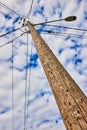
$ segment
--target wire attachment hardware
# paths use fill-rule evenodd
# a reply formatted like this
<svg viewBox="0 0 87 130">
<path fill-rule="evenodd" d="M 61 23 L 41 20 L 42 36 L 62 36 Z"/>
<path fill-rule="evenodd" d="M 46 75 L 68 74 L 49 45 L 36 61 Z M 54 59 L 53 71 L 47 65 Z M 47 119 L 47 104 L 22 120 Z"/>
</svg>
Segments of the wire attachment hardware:
<svg viewBox="0 0 87 130">
<path fill-rule="evenodd" d="M 25 25 L 27 25 L 27 21 L 29 21 L 29 18 L 27 17 L 21 17 L 19 23 L 22 27 L 25 27 L 21 30 L 22 32 L 29 31 L 29 28 Z"/>
<path fill-rule="evenodd" d="M 28 20 L 29 22 L 29 18 L 27 17 L 21 17 L 19 23 L 20 24 L 22 24 L 22 26 L 26 26 L 27 22 Z"/>
</svg>

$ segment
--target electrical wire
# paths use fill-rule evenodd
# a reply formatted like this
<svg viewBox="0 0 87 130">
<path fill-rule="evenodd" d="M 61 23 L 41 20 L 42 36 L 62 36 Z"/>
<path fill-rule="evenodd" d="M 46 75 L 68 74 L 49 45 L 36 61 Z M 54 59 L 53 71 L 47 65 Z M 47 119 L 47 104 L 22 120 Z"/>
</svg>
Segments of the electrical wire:
<svg viewBox="0 0 87 130">
<path fill-rule="evenodd" d="M 5 15 L 5 13 L 1 11 L 0 12 L 1 14 Z"/>
<path fill-rule="evenodd" d="M 74 30 L 76 30 L 79 31 L 77 30 L 82 31 L 87 31 L 87 30 L 83 29 L 75 28 L 63 26 L 52 25 L 48 24 L 44 26 L 49 26 L 53 27 L 62 28 Z"/>
<path fill-rule="evenodd" d="M 28 32 L 25 32 L 15 38 L 8 42 L 3 45 L 0 46 L 1 47 L 2 47 L 12 42 L 12 130 L 14 130 L 14 96 L 13 89 L 14 91 L 13 78 L 14 78 L 13 75 L 13 68 L 14 64 L 13 59 L 13 41 L 15 40 L 26 33 Z M 28 106 L 26 109 L 27 97 L 27 81 L 28 83 L 27 79 L 28 81 L 27 76 L 28 72 L 27 74 L 27 68 L 26 70 L 26 75 L 25 90 L 25 100 L 24 115 L 24 130 L 26 129 L 26 115 L 27 115 L 27 119 L 28 117 Z M 55 34 L 62 36 L 68 35 L 75 36 L 79 36 L 81 35 L 70 33 L 66 33 L 56 32 L 52 32 L 48 30 L 43 30 L 43 32 L 40 32 L 40 30 L 37 30 L 41 33 L 45 34 L 48 33 L 46 34 L 57 35 Z M 51 25 L 44 25 L 47 26 L 52 26 L 62 28 L 71 29 L 83 31 L 87 31 L 87 30 L 80 29 L 68 27 L 61 26 Z M 21 15 L 19 14 L 12 9 L 7 6 L 1 2 L 0 1 L 0 5 L 7 9 L 8 9 L 12 12 L 19 16 Z M 56 20 L 45 22 L 40 23 L 36 24 L 33 25 L 35 26 L 48 23 L 55 22 L 63 20 L 63 19 L 59 20 Z M 28 100 L 29 102 L 30 88 L 30 84 L 31 72 L 31 68 L 30 66 L 29 81 L 28 96 Z M 26 66 L 28 63 L 28 33 L 27 35 L 27 46 L 26 61 Z M 16 29 L 1 35 L 0 37 L 6 36 L 7 35 L 11 33 L 20 29 L 21 28 L 18 28 Z M 32 8 L 34 0 L 32 0 L 31 7 L 27 15 L 28 16 L 29 16 L 32 10 Z M 32 46 L 31 48 L 31 55 L 32 53 Z M 27 110 L 27 114 L 26 114 L 26 110 Z M 86 34 L 85 36 L 87 37 Z"/>
<path fill-rule="evenodd" d="M 67 33 L 58 32 L 54 32 L 49 30 L 43 30 L 43 32 L 40 31 L 42 30 L 38 30 L 39 32 L 45 34 L 56 35 L 67 36 L 68 35 L 74 37 L 81 37 L 81 34 Z M 26 32 L 24 32 L 20 35 L 16 37 L 10 41 L 2 45 L 0 45 L 0 47 L 2 47 L 6 45 L 11 43 L 11 42 L 15 40 L 21 36 L 26 33 L 30 33 L 30 31 Z M 87 35 L 83 35 L 83 39 L 87 39 Z"/>
<path fill-rule="evenodd" d="M 25 66 L 26 74 L 25 72 L 26 77 L 25 86 L 25 97 L 24 110 L 24 130 L 27 130 L 27 123 L 26 116 L 28 119 L 27 114 L 27 108 L 28 110 L 27 106 L 28 108 L 27 103 L 27 94 L 28 84 L 27 86 L 28 82 L 28 74 L 27 67 L 26 68 Z M 28 65 L 28 33 L 27 35 L 27 40 L 26 53 L 26 66 Z"/>
<path fill-rule="evenodd" d="M 50 26 L 61 28 L 64 28 L 73 30 L 86 31 L 87 31 L 87 30 L 83 29 L 75 28 L 63 26 L 51 25 L 47 23 L 50 23 L 60 21 L 65 20 L 63 19 L 59 19 L 61 20 L 56 20 L 45 22 L 38 23 L 36 24 L 32 24 L 35 26 L 39 25 Z"/>
<path fill-rule="evenodd" d="M 31 6 L 29 11 L 27 15 L 27 17 L 30 16 L 32 9 L 34 1 L 35 0 L 32 0 Z"/>
<path fill-rule="evenodd" d="M 63 36 L 67 36 L 68 35 L 72 37 L 78 37 L 76 38 L 81 37 L 83 37 L 83 39 L 87 39 L 87 35 L 85 35 L 81 36 L 80 34 L 68 33 L 56 32 L 55 32 L 48 30 L 43 30 L 43 33 L 42 30 L 40 30 L 42 31 L 38 30 L 39 33 L 44 34 L 54 35 Z"/>
<path fill-rule="evenodd" d="M 11 8 L 4 4 L 5 3 L 0 2 L 0 5 L 6 9 L 9 10 L 15 14 L 19 16 L 21 15 L 15 11 Z"/>
<path fill-rule="evenodd" d="M 47 26 L 51 26 L 60 28 L 64 28 L 72 30 L 73 30 L 86 31 L 87 31 L 87 30 L 75 28 L 68 27 L 62 26 L 50 25 L 44 25 Z M 1 37 L 5 36 L 9 34 L 18 30 L 20 30 L 23 32 L 25 31 L 22 31 L 21 29 L 25 26 L 20 27 L 22 28 L 17 28 L 13 30 L 8 32 L 1 35 L 0 36 Z M 37 25 L 36 24 L 36 26 L 37 26 Z"/>
<path fill-rule="evenodd" d="M 21 28 L 17 28 L 10 31 L 1 35 L 0 36 L 1 37 L 2 37 L 14 32 L 23 28 L 23 25 Z"/>
<path fill-rule="evenodd" d="M 11 43 L 11 42 L 15 40 L 24 34 L 28 32 L 25 32 L 21 34 L 10 41 L 2 45 L 0 45 L 0 48 L 5 46 Z"/>
<path fill-rule="evenodd" d="M 5 36 L 9 34 L 18 30 L 19 30 L 23 32 L 25 32 L 20 29 L 22 28 L 17 28 L 13 30 L 8 32 L 1 35 L 0 36 L 1 37 Z M 57 26 L 61 28 L 63 27 L 59 26 Z M 69 28 L 68 27 L 68 29 L 69 29 Z"/>
<path fill-rule="evenodd" d="M 27 105 L 26 106 L 26 118 L 27 116 L 26 125 L 26 130 L 27 130 L 28 124 L 27 126 L 28 122 L 28 98 L 26 98 Z M 27 34 L 27 44 L 26 57 L 26 67 L 28 64 L 28 32 Z M 27 81 L 26 82 L 28 83 L 28 78 L 27 74 L 28 76 L 27 67 L 26 70 L 26 79 Z M 28 87 L 27 85 L 27 89 L 28 91 Z"/>
<path fill-rule="evenodd" d="M 31 67 L 30 65 L 29 78 L 29 85 L 28 82 L 28 71 L 26 67 L 26 76 L 25 87 L 25 97 L 24 110 L 24 130 L 27 130 L 28 128 L 28 118 L 29 112 L 28 111 L 29 103 L 30 91 L 30 87 L 31 73 Z M 29 51 L 28 44 L 28 32 L 27 35 L 27 44 L 26 57 L 26 66 L 28 65 L 28 56 L 29 54 L 28 49 Z M 32 44 L 31 46 L 31 52 L 30 52 L 32 56 Z M 31 60 L 30 61 L 31 63 Z M 27 94 L 28 94 L 28 95 L 27 96 Z M 27 118 L 27 119 L 26 120 L 26 118 Z"/>
<path fill-rule="evenodd" d="M 12 42 L 12 130 L 14 130 L 14 82 L 13 69 L 14 65 L 13 54 L 13 40 Z"/>
<path fill-rule="evenodd" d="M 29 114 L 28 107 L 29 109 L 29 104 L 30 92 L 31 79 L 31 57 L 30 60 L 30 66 L 29 75 L 29 79 L 28 92 L 28 100 L 27 113 L 27 124 L 28 124 L 28 118 Z M 32 42 L 31 44 L 30 54 L 32 57 Z M 28 42 L 28 33 L 27 35 L 27 44 Z M 27 125 L 27 126 L 28 126 L 28 125 Z"/>
<path fill-rule="evenodd" d="M 50 33 L 59 34 L 63 34 L 66 35 L 64 34 L 68 35 L 81 36 L 82 34 L 70 33 L 68 33 L 64 32 L 66 33 L 60 32 L 49 30 L 38 30 L 39 32 L 43 31 L 44 32 L 48 32 L 50 35 Z M 87 35 L 83 35 L 86 37 L 87 37 Z"/>
</svg>

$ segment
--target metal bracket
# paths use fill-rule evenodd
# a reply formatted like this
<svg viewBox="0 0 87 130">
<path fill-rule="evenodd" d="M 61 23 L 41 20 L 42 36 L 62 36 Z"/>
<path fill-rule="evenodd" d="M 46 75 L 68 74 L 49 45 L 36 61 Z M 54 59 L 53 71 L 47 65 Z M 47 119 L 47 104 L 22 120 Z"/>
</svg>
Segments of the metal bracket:
<svg viewBox="0 0 87 130">
<path fill-rule="evenodd" d="M 27 17 L 21 17 L 19 23 L 22 27 L 25 27 L 20 31 L 25 32 L 29 31 L 29 28 L 25 25 L 27 25 L 27 21 L 29 21 L 29 18 Z"/>
</svg>

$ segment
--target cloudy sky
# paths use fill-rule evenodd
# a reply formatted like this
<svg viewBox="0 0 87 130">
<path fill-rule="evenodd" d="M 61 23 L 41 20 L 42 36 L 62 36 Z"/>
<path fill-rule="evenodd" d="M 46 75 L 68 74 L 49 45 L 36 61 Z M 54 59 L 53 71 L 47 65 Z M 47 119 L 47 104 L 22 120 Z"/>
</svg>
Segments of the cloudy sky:
<svg viewBox="0 0 87 130">
<path fill-rule="evenodd" d="M 2 37 L 2 35 L 14 29 L 21 28 L 21 24 L 18 23 L 23 16 L 27 17 L 31 6 L 32 0 L 0 0 L 0 47 L 13 39 L 15 39 L 14 41 L 0 48 L 0 130 L 13 130 L 12 126 L 16 130 L 24 130 L 24 126 L 29 130 L 49 130 L 47 129 L 54 130 L 66 130 L 64 125 L 59 111 L 57 106 L 49 84 L 47 80 L 39 59 L 30 34 L 25 34 L 16 39 L 15 38 L 22 34 L 28 28 L 23 28 Z M 65 17 L 73 15 L 77 16 L 77 20 L 73 22 L 68 22 L 62 21 L 60 22 L 50 23 L 50 25 L 57 25 L 55 26 L 36 26 L 36 28 L 41 34 L 41 35 L 51 49 L 62 64 L 79 86 L 83 92 L 87 95 L 87 86 L 86 88 L 87 81 L 86 77 L 87 77 L 87 22 L 87 0 L 34 0 L 31 12 L 29 16 L 30 21 L 35 24 L 41 22 L 65 18 Z M 6 6 L 11 8 L 12 10 L 8 9 Z M 26 80 L 26 72 L 27 74 L 27 83 Z M 56 33 L 49 33 L 54 31 Z M 28 48 L 26 47 L 28 42 Z M 51 32 L 46 32 L 46 30 Z M 2 5 L 4 4 L 7 6 Z M 11 11 L 14 10 L 15 12 Z M 26 99 L 25 97 L 26 94 Z M 25 110 L 26 107 L 26 112 Z"/>
</svg>

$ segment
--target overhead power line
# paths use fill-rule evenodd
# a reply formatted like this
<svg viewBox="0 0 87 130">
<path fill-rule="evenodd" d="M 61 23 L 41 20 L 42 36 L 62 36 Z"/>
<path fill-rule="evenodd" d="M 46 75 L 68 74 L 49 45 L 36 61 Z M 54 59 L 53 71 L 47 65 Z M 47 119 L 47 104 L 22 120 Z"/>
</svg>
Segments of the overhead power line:
<svg viewBox="0 0 87 130">
<path fill-rule="evenodd" d="M 12 130 L 14 130 L 14 80 L 13 69 L 14 65 L 13 54 L 13 40 L 12 42 Z"/>
<path fill-rule="evenodd" d="M 0 5 L 6 9 L 10 11 L 19 16 L 21 15 L 15 11 L 11 8 L 4 4 L 5 3 L 0 2 Z"/>
<path fill-rule="evenodd" d="M 67 36 L 68 35 L 72 37 L 82 37 L 84 38 L 82 39 L 87 39 L 87 35 L 84 35 L 82 36 L 82 34 L 69 33 L 56 32 L 48 30 L 38 30 L 39 33 L 44 34 L 54 35 L 63 36 Z"/>
<path fill-rule="evenodd" d="M 46 26 L 50 26 L 59 28 L 63 28 L 73 30 L 83 31 L 87 31 L 87 30 L 77 28 L 73 28 L 64 26 L 60 26 L 52 25 L 44 25 Z M 5 36 L 11 33 L 21 29 L 25 26 L 20 27 L 22 28 L 17 28 L 13 30 L 8 32 L 1 35 L 0 36 L 1 37 Z M 36 24 L 35 26 L 37 26 Z M 23 30 L 21 30 L 21 31 L 22 31 Z M 49 32 L 50 32 L 50 31 L 49 30 Z"/>
<path fill-rule="evenodd" d="M 25 88 L 25 97 L 24 110 L 24 130 L 28 130 L 28 114 L 29 114 L 28 110 L 29 104 L 30 90 L 30 86 L 31 74 L 31 65 L 30 67 L 29 76 L 29 80 L 28 79 L 28 71 L 27 67 L 25 71 L 26 71 L 26 75 Z M 28 43 L 29 45 L 28 40 L 28 32 L 27 35 L 27 40 L 26 53 L 26 67 L 28 64 L 28 60 L 29 50 L 28 45 L 29 47 Z M 32 43 L 31 45 L 31 50 L 30 53 L 32 57 Z M 30 60 L 30 64 L 31 64 L 31 58 Z M 29 83 L 28 85 L 28 80 L 29 82 Z M 27 116 L 27 120 L 26 118 Z"/>
<path fill-rule="evenodd" d="M 28 82 L 28 74 L 27 67 L 25 71 L 27 71 L 25 73 L 26 77 L 25 86 L 25 97 L 24 110 L 24 130 L 27 130 L 27 122 L 26 118 L 27 114 L 27 96 Z M 26 65 L 24 66 L 27 66 L 28 62 L 28 33 L 27 35 L 27 40 L 26 53 Z"/>
<path fill-rule="evenodd" d="M 28 78 L 29 83 L 28 88 L 28 102 L 27 105 L 28 103 L 27 108 L 27 117 L 29 116 L 29 105 L 30 95 L 30 91 L 31 79 L 31 57 L 30 58 L 30 62 L 29 60 L 30 64 L 29 75 L 29 80 Z M 31 56 L 32 56 L 32 47 L 33 47 L 31 42 L 30 55 Z M 29 123 L 28 122 L 29 122 L 28 118 L 27 119 L 27 127 Z M 28 32 L 27 34 L 27 44 L 28 42 Z"/>
<path fill-rule="evenodd" d="M 5 46 L 9 44 L 13 41 L 15 40 L 24 34 L 28 32 L 25 32 L 20 35 L 16 37 L 10 41 L 2 45 L 0 45 L 0 48 Z"/>
<path fill-rule="evenodd" d="M 59 28 L 63 28 L 68 29 L 80 31 L 87 31 L 87 30 L 83 29 L 75 28 L 63 26 L 59 26 L 55 25 L 45 24 L 45 26 L 55 27 Z"/>
<path fill-rule="evenodd" d="M 82 39 L 87 39 L 87 35 L 84 35 L 82 36 L 82 34 L 71 33 L 67 33 L 57 32 L 49 30 L 43 30 L 43 33 L 42 30 L 36 30 L 40 33 L 45 34 L 55 35 L 66 36 L 68 35 L 74 37 L 82 37 L 84 38 Z M 2 47 L 10 43 L 15 40 L 21 36 L 26 33 L 30 33 L 30 31 L 26 31 L 28 32 L 24 32 L 20 35 L 8 42 L 0 46 L 1 47 Z"/>
<path fill-rule="evenodd" d="M 44 21 L 44 26 L 48 26 L 53 27 L 62 28 L 74 30 L 81 31 L 87 31 L 87 30 L 83 29 L 75 28 L 63 26 L 59 26 L 55 25 L 45 24 L 45 23 Z M 38 24 L 34 24 L 34 26 L 43 25 L 43 23 L 36 23 Z M 54 21 L 55 21 L 55 20 L 54 19 Z M 46 23 L 47 23 L 47 22 L 46 21 Z"/>
<path fill-rule="evenodd" d="M 45 26 L 50 26 L 50 27 L 65 28 L 65 29 L 70 29 L 70 30 L 85 31 L 86 32 L 87 30 L 84 29 L 79 29 L 79 28 L 66 27 L 66 26 L 57 26 L 57 25 L 50 25 L 50 24 L 47 24 L 48 25 L 44 24 Z M 21 28 L 17 28 L 12 30 L 12 31 L 9 31 L 10 32 L 4 33 L 4 34 L 0 35 L 0 37 L 2 37 L 7 35 L 18 30 L 21 30 L 23 33 L 24 31 L 22 31 L 21 29 L 22 29 L 24 26 L 21 27 Z M 34 24 L 34 26 L 37 26 L 41 24 L 36 24 L 36 25 Z M 26 26 L 26 25 L 25 25 Z M 50 32 L 50 31 L 49 32 Z"/>
<path fill-rule="evenodd" d="M 31 13 L 34 1 L 35 0 L 32 0 L 31 6 L 27 15 L 27 17 L 30 16 L 30 12 Z"/>
<path fill-rule="evenodd" d="M 1 11 L 0 12 L 1 14 L 5 15 L 5 13 Z"/>
<path fill-rule="evenodd" d="M 17 28 L 10 31 L 1 35 L 0 36 L 1 37 L 5 36 L 16 31 L 21 29 L 22 27 L 23 29 L 23 25 L 21 28 Z"/>
</svg>

